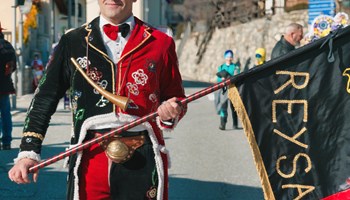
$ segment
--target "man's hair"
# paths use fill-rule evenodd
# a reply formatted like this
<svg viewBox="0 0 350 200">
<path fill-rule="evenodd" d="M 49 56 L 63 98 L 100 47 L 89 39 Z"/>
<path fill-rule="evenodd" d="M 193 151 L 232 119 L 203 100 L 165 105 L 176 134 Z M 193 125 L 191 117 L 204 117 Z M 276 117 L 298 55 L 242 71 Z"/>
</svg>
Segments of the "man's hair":
<svg viewBox="0 0 350 200">
<path fill-rule="evenodd" d="M 289 34 L 298 30 L 302 30 L 303 28 L 304 27 L 300 24 L 296 23 L 293 23 L 289 24 L 286 28 L 285 33 L 288 34 Z"/>
</svg>

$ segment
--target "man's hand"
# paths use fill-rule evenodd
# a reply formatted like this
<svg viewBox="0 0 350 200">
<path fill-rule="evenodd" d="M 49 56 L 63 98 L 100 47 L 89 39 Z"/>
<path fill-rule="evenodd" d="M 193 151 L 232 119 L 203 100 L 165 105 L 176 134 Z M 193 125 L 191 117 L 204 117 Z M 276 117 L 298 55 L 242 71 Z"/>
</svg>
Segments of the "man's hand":
<svg viewBox="0 0 350 200">
<path fill-rule="evenodd" d="M 182 106 L 177 102 L 177 98 L 176 97 L 172 97 L 174 98 L 169 99 L 161 104 L 158 108 L 157 111 L 158 115 L 162 121 L 165 121 L 169 120 L 174 119 L 179 116 L 182 111 Z"/>
<path fill-rule="evenodd" d="M 22 184 L 29 183 L 31 182 L 28 175 L 29 169 L 29 168 L 34 166 L 38 164 L 38 162 L 34 160 L 27 158 L 23 158 L 16 163 L 8 173 L 9 179 L 12 181 L 17 183 L 18 184 Z M 36 182 L 37 180 L 38 175 L 38 171 L 34 173 L 33 174 L 33 181 Z"/>
</svg>

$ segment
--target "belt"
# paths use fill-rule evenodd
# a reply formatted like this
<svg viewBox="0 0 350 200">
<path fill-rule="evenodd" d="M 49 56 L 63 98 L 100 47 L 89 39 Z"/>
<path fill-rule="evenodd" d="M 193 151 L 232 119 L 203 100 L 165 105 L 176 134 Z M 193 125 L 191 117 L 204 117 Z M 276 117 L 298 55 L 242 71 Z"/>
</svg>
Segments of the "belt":
<svg viewBox="0 0 350 200">
<path fill-rule="evenodd" d="M 151 141 L 149 137 L 148 133 L 145 129 L 144 131 L 135 132 L 123 131 L 122 133 L 115 135 L 109 139 L 104 141 L 100 142 L 100 146 L 105 150 L 107 157 L 111 159 L 114 163 L 122 163 L 130 159 L 133 155 L 136 149 L 137 149 L 145 144 L 151 144 Z M 85 140 L 90 140 L 99 136 L 115 130 L 116 129 L 103 129 L 101 130 L 88 130 Z"/>
<path fill-rule="evenodd" d="M 117 137 L 130 137 L 141 136 L 145 136 L 145 144 L 147 144 L 151 143 L 151 141 L 149 137 L 147 129 L 142 131 L 135 132 L 125 131 L 121 132 L 123 133 L 117 134 L 113 137 L 119 138 Z M 87 141 L 95 138 L 99 136 L 110 132 L 117 129 L 108 128 L 108 129 L 91 130 L 87 130 L 87 134 L 84 140 L 85 141 Z"/>
</svg>

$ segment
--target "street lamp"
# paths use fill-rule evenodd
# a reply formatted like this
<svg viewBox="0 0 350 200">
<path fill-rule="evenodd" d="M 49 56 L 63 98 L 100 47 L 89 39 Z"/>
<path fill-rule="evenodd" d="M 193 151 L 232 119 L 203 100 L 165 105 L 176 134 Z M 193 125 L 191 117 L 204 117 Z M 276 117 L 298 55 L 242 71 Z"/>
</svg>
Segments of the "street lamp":
<svg viewBox="0 0 350 200">
<path fill-rule="evenodd" d="M 23 84 L 24 76 L 24 71 L 23 52 L 23 15 L 29 13 L 32 5 L 32 0 L 17 0 L 17 2 L 21 1 L 20 4 L 18 4 L 20 12 L 19 28 L 19 32 L 18 39 L 19 37 L 18 44 L 18 48 L 16 48 L 18 56 L 18 65 L 19 70 L 16 70 L 19 72 L 18 81 L 19 82 L 18 93 L 21 95 L 23 95 L 23 88 L 24 82 Z"/>
<path fill-rule="evenodd" d="M 12 39 L 11 43 L 16 52 L 16 54 L 20 55 L 20 52 L 18 52 L 16 40 L 16 32 L 17 14 L 17 7 L 22 6 L 25 4 L 25 0 L 14 0 L 14 6 L 11 6 L 14 8 L 13 17 L 13 30 L 11 35 Z M 19 83 L 21 84 L 19 88 L 18 85 L 18 70 L 16 70 L 15 73 L 12 74 L 12 78 L 14 81 L 14 86 L 17 93 L 20 89 L 20 94 L 22 94 L 22 81 Z M 12 95 L 12 109 L 16 109 L 16 98 L 17 94 L 16 93 Z M 18 65 L 20 70 L 22 69 L 21 67 L 21 63 L 18 59 Z M 20 74 L 22 74 L 21 71 Z"/>
<path fill-rule="evenodd" d="M 18 0 L 14 0 L 14 7 L 13 5 L 14 11 L 13 30 L 11 35 L 12 39 L 12 45 L 15 50 L 17 49 L 16 46 L 16 15 L 17 15 L 16 11 L 18 4 Z M 17 75 L 17 70 L 12 74 L 12 78 L 14 81 L 14 86 L 16 91 L 18 90 L 17 83 L 18 82 Z M 12 95 L 12 109 L 16 109 L 16 93 Z"/>
</svg>

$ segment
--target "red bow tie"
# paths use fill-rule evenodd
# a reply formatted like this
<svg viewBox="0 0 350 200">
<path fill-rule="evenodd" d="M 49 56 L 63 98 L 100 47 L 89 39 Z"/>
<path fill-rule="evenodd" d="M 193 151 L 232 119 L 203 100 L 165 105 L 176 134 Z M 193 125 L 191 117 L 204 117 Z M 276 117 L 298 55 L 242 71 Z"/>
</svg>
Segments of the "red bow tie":
<svg viewBox="0 0 350 200">
<path fill-rule="evenodd" d="M 118 32 L 121 32 L 121 35 L 125 38 L 128 34 L 130 30 L 130 26 L 128 24 L 124 23 L 124 24 L 118 26 L 114 26 L 110 24 L 107 24 L 103 26 L 103 29 L 106 35 L 112 40 L 116 40 L 118 37 Z"/>
</svg>

